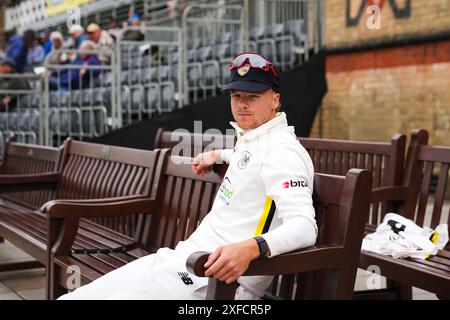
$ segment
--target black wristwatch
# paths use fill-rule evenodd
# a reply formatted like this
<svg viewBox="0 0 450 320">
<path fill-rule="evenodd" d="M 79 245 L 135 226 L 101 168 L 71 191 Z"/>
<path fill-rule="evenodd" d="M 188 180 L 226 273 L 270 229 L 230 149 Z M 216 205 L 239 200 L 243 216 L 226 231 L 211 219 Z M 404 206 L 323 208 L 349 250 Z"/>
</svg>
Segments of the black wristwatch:
<svg viewBox="0 0 450 320">
<path fill-rule="evenodd" d="M 257 242 L 259 248 L 260 254 L 259 258 L 260 257 L 265 257 L 269 251 L 269 247 L 266 241 L 263 237 L 259 236 L 254 237 L 254 238 Z"/>
</svg>

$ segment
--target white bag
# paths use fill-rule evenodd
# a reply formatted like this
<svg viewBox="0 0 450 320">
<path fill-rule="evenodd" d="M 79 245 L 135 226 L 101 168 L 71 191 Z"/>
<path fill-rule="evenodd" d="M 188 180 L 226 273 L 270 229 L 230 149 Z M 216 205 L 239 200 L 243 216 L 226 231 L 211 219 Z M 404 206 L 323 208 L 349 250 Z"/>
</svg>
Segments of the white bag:
<svg viewBox="0 0 450 320">
<path fill-rule="evenodd" d="M 389 213 L 385 215 L 382 223 L 377 227 L 376 232 L 368 235 L 363 239 L 362 246 L 362 250 L 369 251 L 385 255 L 389 255 L 395 258 L 404 258 L 409 257 L 417 259 L 425 259 L 432 255 L 436 255 L 439 249 L 443 249 L 449 240 L 448 229 L 447 224 L 441 224 L 434 230 L 427 227 L 423 228 L 419 227 L 412 221 L 394 213 Z"/>
</svg>

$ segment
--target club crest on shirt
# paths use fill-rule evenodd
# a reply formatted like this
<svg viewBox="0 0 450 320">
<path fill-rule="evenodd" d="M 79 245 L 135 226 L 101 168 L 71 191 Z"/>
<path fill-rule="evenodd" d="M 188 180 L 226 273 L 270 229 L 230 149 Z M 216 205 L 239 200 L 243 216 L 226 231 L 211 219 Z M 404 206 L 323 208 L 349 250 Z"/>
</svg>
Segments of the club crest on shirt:
<svg viewBox="0 0 450 320">
<path fill-rule="evenodd" d="M 244 151 L 240 160 L 239 160 L 237 165 L 239 169 L 245 169 L 250 161 L 251 153 L 249 151 L 245 151 L 245 153 Z"/>
<path fill-rule="evenodd" d="M 245 64 L 247 65 L 242 66 L 239 68 L 238 69 L 238 74 L 241 76 L 245 76 L 243 75 L 247 74 L 250 69 L 251 66 L 249 64 Z"/>
</svg>

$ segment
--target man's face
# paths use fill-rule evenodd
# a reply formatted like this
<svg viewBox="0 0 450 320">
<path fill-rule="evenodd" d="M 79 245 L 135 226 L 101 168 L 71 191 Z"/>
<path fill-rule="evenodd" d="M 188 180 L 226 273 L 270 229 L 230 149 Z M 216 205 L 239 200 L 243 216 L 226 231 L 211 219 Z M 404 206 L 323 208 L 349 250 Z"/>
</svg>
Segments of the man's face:
<svg viewBox="0 0 450 320">
<path fill-rule="evenodd" d="M 71 37 L 75 40 L 77 40 L 82 34 L 82 33 L 78 31 L 74 31 L 76 32 L 71 33 Z"/>
<path fill-rule="evenodd" d="M 233 116 L 240 128 L 246 130 L 255 128 L 268 121 L 274 118 L 276 114 L 276 110 L 279 104 L 280 95 L 272 90 L 270 89 L 266 91 L 257 93 L 252 93 L 232 90 L 230 94 L 231 96 L 231 107 Z"/>
<path fill-rule="evenodd" d="M 101 31 L 97 31 L 89 33 L 89 37 L 90 39 L 91 40 L 97 43 L 100 39 L 101 35 Z"/>
<path fill-rule="evenodd" d="M 57 49 L 62 48 L 62 42 L 60 38 L 55 38 L 53 39 L 52 40 L 52 41 L 54 45 L 55 48 Z"/>
</svg>

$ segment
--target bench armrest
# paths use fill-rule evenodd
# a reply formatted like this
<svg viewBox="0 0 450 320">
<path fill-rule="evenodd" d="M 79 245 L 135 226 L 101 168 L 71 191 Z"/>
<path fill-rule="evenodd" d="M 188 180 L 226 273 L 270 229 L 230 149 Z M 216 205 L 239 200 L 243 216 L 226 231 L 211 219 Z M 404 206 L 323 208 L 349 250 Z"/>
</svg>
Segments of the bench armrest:
<svg viewBox="0 0 450 320">
<path fill-rule="evenodd" d="M 130 197 L 112 198 L 108 201 L 105 199 L 80 200 L 56 200 L 48 202 L 42 209 L 46 211 L 42 213 L 49 218 L 48 239 L 48 252 L 49 256 L 65 256 L 69 254 L 77 234 L 80 218 L 99 217 L 115 217 L 124 216 L 149 212 L 153 212 L 155 204 L 155 200 L 151 198 L 142 196 L 128 196 Z M 103 201 L 95 203 L 96 200 Z"/>
<path fill-rule="evenodd" d="M 83 199 L 62 199 L 52 200 L 47 202 L 43 205 L 41 207 L 39 211 L 42 213 L 47 213 L 49 207 L 53 206 L 56 203 L 62 203 L 85 204 L 92 204 L 111 203 L 123 201 L 125 201 L 137 199 L 146 199 L 146 197 L 142 195 L 135 195 L 131 196 L 127 196 L 117 197 L 105 198 Z"/>
<path fill-rule="evenodd" d="M 48 173 L 30 174 L 4 174 L 0 175 L 0 192 L 9 192 L 26 191 L 30 191 L 44 189 L 46 184 L 48 188 L 54 185 L 60 180 L 60 173 L 56 172 L 46 172 Z"/>
<path fill-rule="evenodd" d="M 156 200 L 142 196 L 138 197 L 134 196 L 129 197 L 113 198 L 109 201 L 106 199 L 97 199 L 97 203 L 95 199 L 91 200 L 54 200 L 47 203 L 41 208 L 41 213 L 46 213 L 49 218 L 71 218 L 110 217 L 125 216 L 152 211 Z"/>
<path fill-rule="evenodd" d="M 373 203 L 377 202 L 394 201 L 398 201 L 405 200 L 407 196 L 408 190 L 408 188 L 404 186 L 390 186 L 386 187 L 374 188 L 371 193 L 370 198 L 370 202 Z"/>
<path fill-rule="evenodd" d="M 298 273 L 321 269 L 330 269 L 338 266 L 343 262 L 339 257 L 342 250 L 342 246 L 332 245 L 325 246 L 315 246 L 282 254 L 272 258 L 259 258 L 251 262 L 248 269 L 243 275 L 247 276 L 262 275 L 274 275 Z M 199 251 L 193 253 L 188 257 L 186 265 L 189 272 L 202 277 L 204 276 L 205 269 L 203 266 L 211 253 Z"/>
<path fill-rule="evenodd" d="M 259 258 L 251 262 L 243 276 L 268 275 L 276 275 L 302 273 L 315 270 L 332 269 L 339 269 L 340 266 L 346 262 L 340 257 L 344 247 L 334 245 L 329 245 L 325 246 L 316 246 L 294 251 L 289 253 L 282 254 L 272 258 Z M 208 282 L 207 299 L 213 299 L 230 300 L 234 299 L 237 286 L 237 281 L 231 284 L 227 284 L 212 277 L 210 277 Z M 205 268 L 203 267 L 207 260 L 210 253 L 206 252 L 194 252 L 188 257 L 186 265 L 188 271 L 198 276 L 204 276 Z"/>
</svg>

